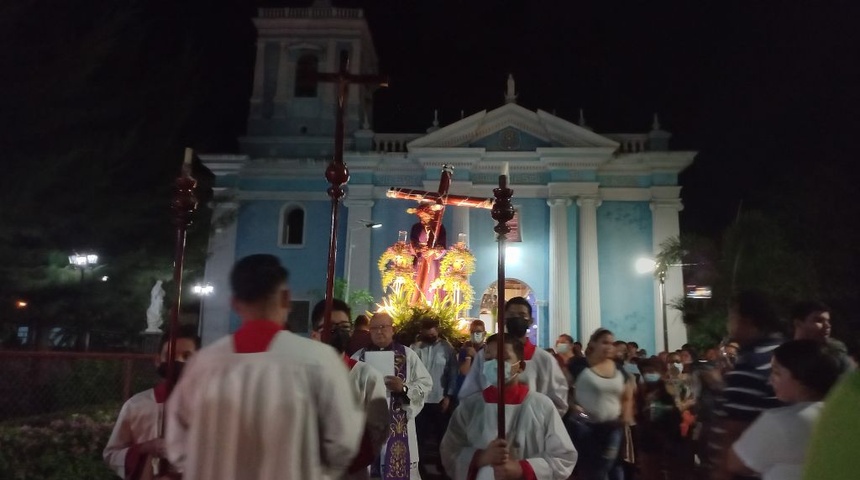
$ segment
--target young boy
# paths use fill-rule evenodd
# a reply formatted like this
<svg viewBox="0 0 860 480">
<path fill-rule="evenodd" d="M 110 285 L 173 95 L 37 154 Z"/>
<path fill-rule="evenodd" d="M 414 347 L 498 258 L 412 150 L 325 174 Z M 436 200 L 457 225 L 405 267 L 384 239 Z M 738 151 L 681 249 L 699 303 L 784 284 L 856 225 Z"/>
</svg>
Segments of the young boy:
<svg viewBox="0 0 860 480">
<path fill-rule="evenodd" d="M 168 335 L 164 334 L 160 343 L 160 355 L 156 362 L 156 370 L 164 380 L 152 388 L 139 393 L 127 400 L 121 409 L 111 436 L 103 452 L 103 457 L 108 466 L 122 478 L 129 480 L 152 478 L 152 465 L 149 459 L 164 456 L 164 440 L 159 435 L 167 393 L 166 369 L 167 363 Z M 181 326 L 177 339 L 174 359 L 176 360 L 174 376 L 177 380 L 185 363 L 200 347 L 200 340 L 196 332 L 196 326 Z"/>
<path fill-rule="evenodd" d="M 461 405 L 455 410 L 440 448 L 443 464 L 449 476 L 456 480 L 493 479 L 517 480 L 550 479 L 562 480 L 569 477 L 576 463 L 577 453 L 566 431 L 560 416 L 552 401 L 541 393 L 530 391 L 526 385 L 519 383 L 518 378 L 525 368 L 523 343 L 512 337 L 505 337 L 505 359 L 500 363 L 496 357 L 498 336 L 494 335 L 487 340 L 482 373 L 486 389 L 462 399 Z M 497 439 L 497 401 L 499 397 L 497 374 L 498 368 L 505 368 L 505 402 L 506 440 Z"/>
</svg>

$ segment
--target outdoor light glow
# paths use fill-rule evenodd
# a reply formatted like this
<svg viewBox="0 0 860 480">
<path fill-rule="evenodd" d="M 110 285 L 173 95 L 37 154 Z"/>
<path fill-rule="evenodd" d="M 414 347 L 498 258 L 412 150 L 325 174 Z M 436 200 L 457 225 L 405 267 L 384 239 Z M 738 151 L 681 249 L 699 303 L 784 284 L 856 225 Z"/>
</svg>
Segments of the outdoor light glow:
<svg viewBox="0 0 860 480">
<path fill-rule="evenodd" d="M 94 254 L 80 254 L 76 253 L 68 257 L 70 265 L 77 267 L 84 267 L 94 265 L 98 263 L 98 255 Z"/>
<path fill-rule="evenodd" d="M 107 282 L 109 278 L 109 277 L 105 275 L 106 276 L 102 276 L 101 279 L 102 282 Z"/>
<path fill-rule="evenodd" d="M 371 223 L 367 225 L 370 228 L 377 229 L 382 227 L 382 224 L 380 223 Z"/>
<path fill-rule="evenodd" d="M 506 246 L 505 251 L 506 257 L 506 261 L 512 264 L 516 264 L 520 262 L 521 256 L 521 249 L 518 247 L 510 246 Z"/>
<path fill-rule="evenodd" d="M 656 268 L 656 263 L 653 259 L 647 258 L 639 258 L 635 264 L 636 271 L 641 274 L 647 273 L 654 272 Z"/>
<path fill-rule="evenodd" d="M 16 303 L 16 307 L 19 308 L 24 308 L 28 306 L 28 302 L 27 302 L 23 300 L 18 300 Z"/>
<path fill-rule="evenodd" d="M 214 287 L 210 284 L 197 284 L 192 287 L 192 292 L 196 295 L 202 296 L 206 296 L 211 295 L 214 291 Z"/>
</svg>

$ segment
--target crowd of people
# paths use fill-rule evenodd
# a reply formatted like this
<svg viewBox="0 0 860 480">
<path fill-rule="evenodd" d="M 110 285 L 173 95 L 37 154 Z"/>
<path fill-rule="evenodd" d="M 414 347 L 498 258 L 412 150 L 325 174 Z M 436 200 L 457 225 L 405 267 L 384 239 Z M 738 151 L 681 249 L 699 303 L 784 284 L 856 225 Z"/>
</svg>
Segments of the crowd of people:
<svg viewBox="0 0 860 480">
<path fill-rule="evenodd" d="M 421 323 L 418 338 L 401 341 L 388 314 L 361 315 L 353 322 L 349 305 L 334 299 L 327 333 L 323 319 L 325 304 L 321 301 L 310 314 L 314 326 L 309 339 L 284 329 L 291 306 L 287 271 L 274 255 L 251 255 L 238 261 L 231 273 L 232 304 L 243 325 L 234 333 L 201 350 L 195 332 L 181 330 L 174 353 L 177 366 L 167 373 L 167 344 L 163 341 L 157 367 L 166 381 L 129 399 L 121 410 L 103 458 L 124 479 L 367 479 L 451 478 L 458 480 L 577 479 L 581 480 L 682 479 L 848 479 L 860 471 L 857 452 L 859 426 L 855 413 L 860 387 L 856 365 L 842 344 L 830 337 L 830 309 L 817 302 L 799 303 L 792 312 L 793 339 L 783 337 L 780 319 L 765 295 L 750 291 L 735 295 L 729 309 L 726 341 L 701 353 L 689 346 L 650 356 L 634 342 L 620 341 L 608 329 L 597 329 L 583 344 L 564 333 L 549 350 L 536 347 L 527 336 L 534 319 L 529 301 L 517 296 L 504 305 L 506 336 L 488 335 L 484 322 L 471 322 L 468 341 L 455 345 L 440 335 L 440 325 L 430 318 Z M 853 422 L 853 430 L 835 435 L 829 430 Z M 503 405 L 505 425 L 500 429 L 498 406 Z"/>
</svg>

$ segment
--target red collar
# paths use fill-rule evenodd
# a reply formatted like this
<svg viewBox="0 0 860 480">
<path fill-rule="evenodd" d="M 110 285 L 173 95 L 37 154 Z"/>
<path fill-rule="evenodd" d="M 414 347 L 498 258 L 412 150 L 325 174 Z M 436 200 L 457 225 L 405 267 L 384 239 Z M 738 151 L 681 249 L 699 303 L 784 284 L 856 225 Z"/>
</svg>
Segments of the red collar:
<svg viewBox="0 0 860 480">
<path fill-rule="evenodd" d="M 278 333 L 283 330 L 282 326 L 268 320 L 249 320 L 244 322 L 241 326 L 233 335 L 234 350 L 238 353 L 257 353 L 267 351 L 272 340 Z"/>
<path fill-rule="evenodd" d="M 528 386 L 520 383 L 515 383 L 514 385 L 505 385 L 505 404 L 510 405 L 518 405 L 522 403 L 528 394 Z M 499 397 L 499 389 L 495 386 L 490 386 L 483 390 L 482 395 L 486 403 L 498 403 Z"/>
<path fill-rule="evenodd" d="M 169 395 L 168 386 L 168 381 L 162 381 L 153 388 L 156 403 L 161 404 L 165 403 Z"/>
<path fill-rule="evenodd" d="M 350 370 L 359 362 L 355 360 L 344 354 L 343 357 L 345 364 Z"/>
<path fill-rule="evenodd" d="M 536 346 L 530 342 L 530 338 L 526 337 L 524 343 L 524 360 L 531 360 L 536 350 Z"/>
</svg>

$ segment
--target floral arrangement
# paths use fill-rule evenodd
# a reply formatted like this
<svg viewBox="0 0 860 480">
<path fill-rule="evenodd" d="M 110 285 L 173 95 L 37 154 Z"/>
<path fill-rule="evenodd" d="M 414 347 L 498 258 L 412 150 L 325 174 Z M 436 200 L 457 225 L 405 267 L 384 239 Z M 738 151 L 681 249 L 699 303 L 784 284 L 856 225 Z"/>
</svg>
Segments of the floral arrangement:
<svg viewBox="0 0 860 480">
<path fill-rule="evenodd" d="M 414 285 L 414 275 L 413 262 L 414 256 L 409 245 L 405 242 L 399 241 L 387 249 L 383 253 L 380 257 L 377 265 L 381 275 L 381 280 L 383 291 L 393 284 L 402 284 L 411 281 Z"/>
<path fill-rule="evenodd" d="M 442 334 L 453 338 L 459 336 L 457 325 L 458 317 L 462 311 L 470 308 L 474 297 L 474 291 L 467 279 L 475 270 L 475 257 L 462 241 L 450 247 L 440 261 L 439 275 L 431 285 L 433 289 L 432 298 L 426 298 L 418 288 L 414 278 L 414 254 L 407 243 L 400 241 L 388 248 L 379 259 L 378 264 L 383 289 L 387 293 L 378 307 L 391 315 L 395 328 L 407 336 L 417 333 L 417 326 L 422 319 L 431 318 L 439 321 Z M 420 292 L 421 303 L 417 305 L 412 304 L 416 290 Z"/>
<path fill-rule="evenodd" d="M 0 426 L 0 478 L 13 480 L 72 480 L 77 479 L 106 480 L 115 478 L 114 473 L 106 467 L 102 459 L 102 451 L 112 431 L 119 405 L 96 409 L 89 413 L 80 413 L 39 417 L 18 423 L 8 422 Z"/>
</svg>

